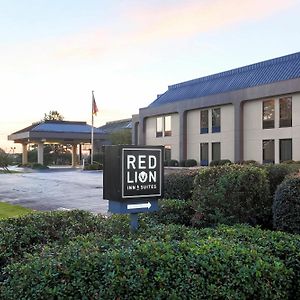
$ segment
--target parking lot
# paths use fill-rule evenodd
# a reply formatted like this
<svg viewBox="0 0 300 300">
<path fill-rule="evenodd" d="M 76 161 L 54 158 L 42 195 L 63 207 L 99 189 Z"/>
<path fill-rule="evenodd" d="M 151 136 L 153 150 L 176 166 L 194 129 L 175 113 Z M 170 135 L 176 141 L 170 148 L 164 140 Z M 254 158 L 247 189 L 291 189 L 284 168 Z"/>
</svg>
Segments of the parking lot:
<svg viewBox="0 0 300 300">
<path fill-rule="evenodd" d="M 82 171 L 81 169 L 61 168 L 54 168 L 44 171 L 0 174 L 0 201 L 18 205 L 37 210 L 56 210 L 81 209 L 97 213 L 107 214 L 108 206 L 108 201 L 103 200 L 103 173 L 98 171 Z"/>
</svg>

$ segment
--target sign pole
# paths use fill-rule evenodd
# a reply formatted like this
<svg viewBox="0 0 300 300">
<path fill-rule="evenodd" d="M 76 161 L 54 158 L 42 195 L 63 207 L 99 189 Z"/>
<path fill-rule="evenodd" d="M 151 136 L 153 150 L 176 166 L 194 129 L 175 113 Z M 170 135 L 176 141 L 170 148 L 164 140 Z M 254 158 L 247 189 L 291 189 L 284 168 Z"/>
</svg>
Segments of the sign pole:
<svg viewBox="0 0 300 300">
<path fill-rule="evenodd" d="M 131 231 L 134 232 L 138 229 L 138 214 L 136 213 L 131 213 L 130 216 L 130 221 Z"/>
</svg>

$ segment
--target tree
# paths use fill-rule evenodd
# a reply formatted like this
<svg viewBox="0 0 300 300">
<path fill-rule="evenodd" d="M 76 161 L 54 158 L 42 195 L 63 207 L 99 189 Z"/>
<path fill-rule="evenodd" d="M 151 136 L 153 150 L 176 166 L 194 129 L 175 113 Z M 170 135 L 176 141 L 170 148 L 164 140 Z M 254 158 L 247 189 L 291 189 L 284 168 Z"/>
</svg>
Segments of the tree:
<svg viewBox="0 0 300 300">
<path fill-rule="evenodd" d="M 50 110 L 48 114 L 46 114 L 45 112 L 43 121 L 54 120 L 60 121 L 64 120 L 64 118 L 58 111 L 54 110 Z"/>
<path fill-rule="evenodd" d="M 2 168 L 7 171 L 8 171 L 8 168 L 7 168 L 10 163 L 10 158 L 8 154 L 7 153 L 6 154 L 4 150 L 0 148 L 0 168 Z"/>
<path fill-rule="evenodd" d="M 131 130 L 125 129 L 121 130 L 119 130 L 111 133 L 109 139 L 111 141 L 112 145 L 127 145 L 132 144 Z"/>
</svg>

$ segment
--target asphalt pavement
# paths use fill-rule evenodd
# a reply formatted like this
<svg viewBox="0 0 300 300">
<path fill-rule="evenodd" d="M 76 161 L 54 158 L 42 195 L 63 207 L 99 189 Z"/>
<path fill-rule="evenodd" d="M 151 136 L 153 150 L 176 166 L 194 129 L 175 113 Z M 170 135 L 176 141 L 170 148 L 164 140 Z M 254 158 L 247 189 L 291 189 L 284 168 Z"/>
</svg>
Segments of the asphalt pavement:
<svg viewBox="0 0 300 300">
<path fill-rule="evenodd" d="M 80 209 L 96 213 L 107 214 L 108 208 L 108 201 L 103 199 L 103 175 L 102 171 L 84 171 L 80 169 L 62 168 L 52 168 L 48 170 L 30 172 L 14 173 L 0 174 L 0 202 L 6 202 L 37 210 L 49 211 L 52 210 L 59 210 Z"/>
</svg>

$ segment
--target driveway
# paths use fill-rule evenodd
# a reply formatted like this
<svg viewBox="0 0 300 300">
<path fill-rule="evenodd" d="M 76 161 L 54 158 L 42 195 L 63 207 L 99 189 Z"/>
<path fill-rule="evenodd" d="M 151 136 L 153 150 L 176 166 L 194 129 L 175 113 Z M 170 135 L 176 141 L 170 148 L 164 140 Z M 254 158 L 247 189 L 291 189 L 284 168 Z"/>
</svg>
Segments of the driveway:
<svg viewBox="0 0 300 300">
<path fill-rule="evenodd" d="M 96 213 L 107 214 L 108 206 L 108 201 L 103 200 L 103 173 L 98 171 L 83 171 L 79 169 L 58 168 L 35 172 L 0 174 L 0 201 L 18 205 L 37 210 L 55 210 L 80 209 Z"/>
</svg>

